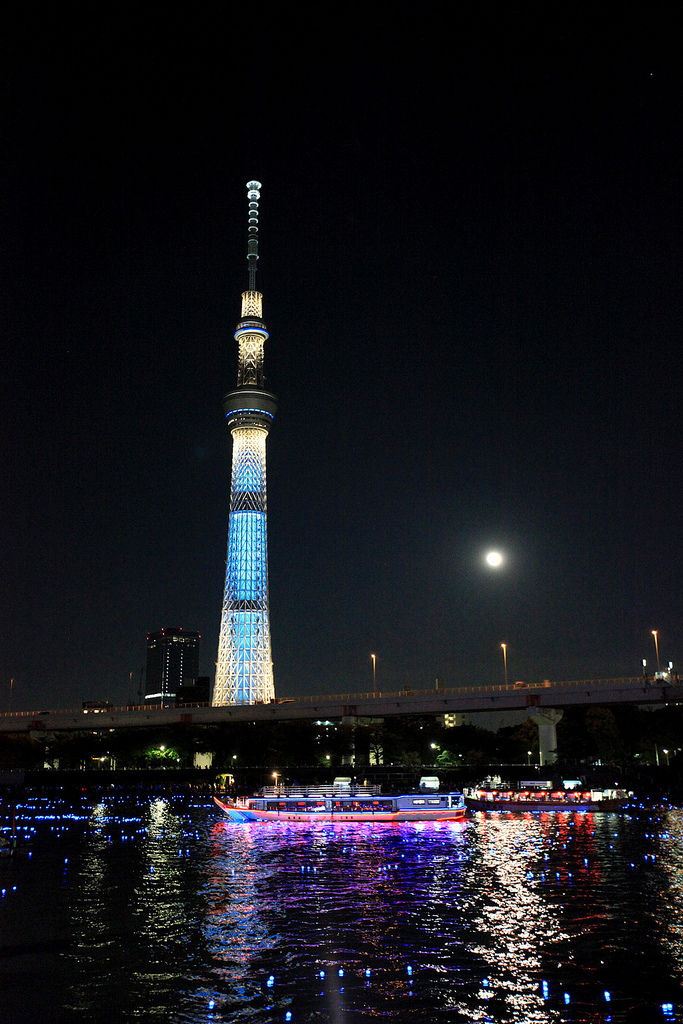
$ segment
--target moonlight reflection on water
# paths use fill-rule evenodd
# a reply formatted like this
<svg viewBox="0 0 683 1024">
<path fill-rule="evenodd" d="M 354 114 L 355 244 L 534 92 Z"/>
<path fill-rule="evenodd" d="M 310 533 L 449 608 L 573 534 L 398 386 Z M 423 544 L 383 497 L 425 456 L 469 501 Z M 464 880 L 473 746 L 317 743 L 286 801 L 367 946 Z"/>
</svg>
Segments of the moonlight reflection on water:
<svg viewBox="0 0 683 1024">
<path fill-rule="evenodd" d="M 0 1022 L 9 1024 L 39 1017 L 56 1021 L 256 1022 L 357 1021 L 381 1018 L 403 1022 L 452 1021 L 520 1022 L 681 1020 L 683 961 L 683 815 L 678 809 L 635 816 L 574 813 L 505 814 L 477 813 L 464 823 L 399 824 L 237 824 L 226 821 L 206 797 L 113 792 L 95 799 L 23 795 L 17 808 L 19 826 L 32 838 L 28 854 L 0 861 Z M 9 829 L 7 802 L 0 806 L 0 828 Z"/>
</svg>

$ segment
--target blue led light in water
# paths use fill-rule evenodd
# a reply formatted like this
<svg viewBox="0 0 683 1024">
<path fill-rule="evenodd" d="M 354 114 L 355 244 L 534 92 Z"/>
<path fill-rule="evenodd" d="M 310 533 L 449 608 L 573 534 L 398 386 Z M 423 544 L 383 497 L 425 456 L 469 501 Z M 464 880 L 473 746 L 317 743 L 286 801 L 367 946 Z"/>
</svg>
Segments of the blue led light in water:
<svg viewBox="0 0 683 1024">
<path fill-rule="evenodd" d="M 212 1011 L 215 1007 L 215 1000 L 213 999 L 209 999 L 208 1004 L 208 1009 Z"/>
<path fill-rule="evenodd" d="M 325 978 L 325 971 L 323 970 L 322 969 L 319 973 L 320 980 Z"/>
<path fill-rule="evenodd" d="M 570 999 L 570 994 L 566 992 L 562 995 L 564 995 L 564 1001 L 565 1005 L 569 1005 L 571 1000 Z"/>
<path fill-rule="evenodd" d="M 604 994 L 604 998 L 606 1002 L 610 1002 L 611 1000 L 611 993 L 607 990 L 605 990 L 603 994 Z"/>
<path fill-rule="evenodd" d="M 368 978 L 371 976 L 371 970 L 370 968 L 366 968 L 365 973 L 365 977 Z"/>
<path fill-rule="evenodd" d="M 662 1011 L 663 1015 L 669 1017 L 673 1016 L 673 1003 L 662 1003 Z"/>
<path fill-rule="evenodd" d="M 274 986 L 274 982 L 275 980 L 273 975 L 271 975 L 267 980 L 266 986 L 270 988 Z"/>
<path fill-rule="evenodd" d="M 343 968 L 339 968 L 338 972 L 338 976 L 340 977 L 344 977 L 344 972 Z"/>
<path fill-rule="evenodd" d="M 483 988 L 484 987 L 488 987 L 489 985 L 489 980 L 488 978 L 484 978 L 482 981 Z"/>
<path fill-rule="evenodd" d="M 542 982 L 542 991 L 543 999 L 547 1000 L 549 997 L 549 990 L 548 983 L 545 979 Z"/>
</svg>

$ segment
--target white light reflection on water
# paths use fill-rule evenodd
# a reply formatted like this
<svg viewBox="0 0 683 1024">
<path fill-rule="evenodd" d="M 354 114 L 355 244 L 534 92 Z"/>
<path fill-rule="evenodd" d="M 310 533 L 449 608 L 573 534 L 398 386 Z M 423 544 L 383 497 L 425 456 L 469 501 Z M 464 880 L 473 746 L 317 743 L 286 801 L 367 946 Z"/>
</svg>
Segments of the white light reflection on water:
<svg viewBox="0 0 683 1024">
<path fill-rule="evenodd" d="M 683 812 L 679 809 L 663 811 L 660 818 L 653 820 L 648 847 L 643 854 L 643 862 L 647 858 L 655 870 L 653 874 L 653 896 L 662 928 L 662 946 L 668 951 L 675 966 L 679 978 L 683 978 Z"/>
<path fill-rule="evenodd" d="M 468 888 L 463 894 L 462 910 L 465 919 L 471 921 L 475 931 L 469 942 L 471 952 L 478 955 L 487 966 L 486 985 L 482 985 L 480 997 L 489 1000 L 489 1009 L 497 1021 L 544 1022 L 550 1018 L 539 987 L 543 952 L 566 937 L 560 926 L 557 912 L 548 902 L 541 887 L 548 816 L 478 813 L 472 822 L 473 858 Z M 480 1011 L 459 1003 L 457 1007 L 463 1015 L 472 1019 L 481 1019 Z"/>
<path fill-rule="evenodd" d="M 79 857 L 72 858 L 72 869 L 68 880 L 72 942 L 62 955 L 70 983 L 64 1007 L 72 1012 L 74 1020 L 95 1019 L 96 1014 L 110 1013 L 120 1019 L 149 1000 L 148 992 L 155 991 L 160 1002 L 177 1002 L 177 964 L 183 948 L 189 960 L 193 952 L 190 946 L 185 865 L 177 854 L 184 837 L 183 823 L 165 798 L 144 802 L 136 815 L 131 807 L 119 808 L 113 799 L 95 806 Z M 118 979 L 119 992 L 112 990 Z"/>
</svg>

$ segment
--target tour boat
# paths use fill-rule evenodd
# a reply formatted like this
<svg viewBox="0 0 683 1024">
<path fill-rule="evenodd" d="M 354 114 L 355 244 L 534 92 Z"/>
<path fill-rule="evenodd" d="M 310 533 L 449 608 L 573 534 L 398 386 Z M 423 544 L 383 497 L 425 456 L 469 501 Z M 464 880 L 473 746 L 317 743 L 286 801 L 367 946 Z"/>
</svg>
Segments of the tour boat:
<svg viewBox="0 0 683 1024">
<path fill-rule="evenodd" d="M 417 792 L 398 795 L 381 795 L 379 787 L 343 785 L 337 781 L 330 787 L 268 787 L 255 796 L 230 801 L 213 796 L 216 803 L 233 822 L 279 821 L 308 822 L 316 821 L 333 822 L 372 822 L 379 823 L 435 821 L 457 821 L 463 819 L 466 811 L 462 792 L 439 793 L 434 787 L 422 788 Z"/>
<path fill-rule="evenodd" d="M 520 812 L 525 811 L 617 811 L 626 806 L 633 797 L 633 793 L 619 788 L 590 789 L 584 788 L 579 780 L 569 780 L 559 785 L 550 780 L 521 781 L 517 787 L 512 787 L 497 778 L 464 790 L 464 803 L 469 810 L 504 811 Z"/>
</svg>

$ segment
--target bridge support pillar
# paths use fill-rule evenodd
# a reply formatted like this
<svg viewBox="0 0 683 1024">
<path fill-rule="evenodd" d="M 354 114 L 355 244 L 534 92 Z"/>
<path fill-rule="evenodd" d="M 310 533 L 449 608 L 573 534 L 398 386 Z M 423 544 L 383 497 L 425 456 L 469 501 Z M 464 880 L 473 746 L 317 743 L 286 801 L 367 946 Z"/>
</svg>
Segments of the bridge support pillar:
<svg viewBox="0 0 683 1024">
<path fill-rule="evenodd" d="M 557 759 L 557 741 L 556 726 L 563 716 L 563 711 L 559 709 L 542 707 L 529 709 L 528 716 L 533 719 L 538 729 L 539 737 L 539 765 L 554 764 Z"/>
</svg>

